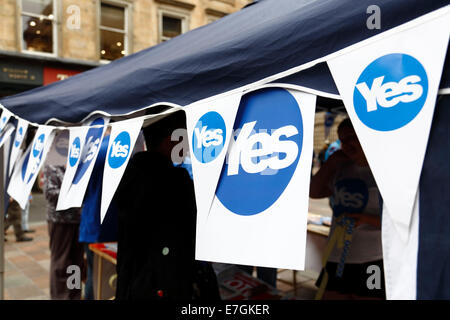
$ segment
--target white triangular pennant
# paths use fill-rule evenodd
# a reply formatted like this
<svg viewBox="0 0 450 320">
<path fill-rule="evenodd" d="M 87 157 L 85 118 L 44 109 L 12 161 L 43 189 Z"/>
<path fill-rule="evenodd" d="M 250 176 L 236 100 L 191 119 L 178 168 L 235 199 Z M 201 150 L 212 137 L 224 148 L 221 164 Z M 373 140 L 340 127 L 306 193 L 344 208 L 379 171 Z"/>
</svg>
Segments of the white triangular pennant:
<svg viewBox="0 0 450 320">
<path fill-rule="evenodd" d="M 419 191 L 415 199 L 410 227 L 410 234 L 407 242 L 402 241 L 393 223 L 390 213 L 385 205 L 383 205 L 382 224 L 382 235 L 383 261 L 385 278 L 386 296 L 387 300 L 416 300 L 417 284 L 418 239 L 419 229 Z"/>
<path fill-rule="evenodd" d="M 309 189 L 313 144 L 314 119 L 316 96 L 300 92 L 278 88 L 270 88 L 250 93 L 242 98 L 233 126 L 234 130 L 226 157 L 218 166 L 220 170 L 219 180 L 213 184 L 215 193 L 208 217 L 197 224 L 196 243 L 196 259 L 217 262 L 302 270 L 305 262 L 306 235 Z M 205 188 L 209 187 L 208 177 L 205 177 Z"/>
<path fill-rule="evenodd" d="M 18 120 L 17 127 L 15 132 L 14 141 L 11 151 L 10 156 L 9 175 L 11 175 L 17 159 L 20 153 L 22 144 L 26 135 L 29 123 L 25 120 L 20 118 Z"/>
<path fill-rule="evenodd" d="M 208 216 L 211 204 L 213 200 L 216 188 L 230 140 L 236 115 L 242 94 L 236 93 L 210 102 L 190 105 L 186 107 L 187 132 L 191 159 L 195 192 L 197 208 L 197 226 L 205 222 Z"/>
<path fill-rule="evenodd" d="M 70 195 L 68 195 L 68 191 L 71 185 L 81 157 L 81 149 L 85 142 L 86 135 L 89 128 L 88 126 L 83 126 L 81 127 L 75 127 L 69 128 L 69 134 L 68 151 L 66 162 L 66 168 L 58 199 L 56 210 L 64 210 L 70 208 Z"/>
<path fill-rule="evenodd" d="M 448 9 L 440 16 L 396 33 L 390 33 L 384 37 L 380 35 L 377 39 L 328 61 L 329 67 L 364 151 L 385 204 L 389 211 L 393 222 L 402 240 L 407 241 L 411 216 L 430 130 L 436 98 L 449 38 L 450 24 L 450 14 Z"/>
<path fill-rule="evenodd" d="M 22 209 L 24 209 L 28 200 L 32 187 L 45 160 L 47 154 L 54 138 L 54 127 L 46 126 L 39 126 L 32 142 L 26 151 L 22 156 L 15 168 L 8 189 L 8 194 L 18 202 Z"/>
<path fill-rule="evenodd" d="M 3 110 L 0 117 L 0 132 L 1 132 L 8 122 L 10 118 L 12 115 L 12 113 L 1 105 L 0 106 L 2 109 Z"/>
<path fill-rule="evenodd" d="M 122 121 L 111 124 L 111 132 L 109 138 L 108 150 L 106 156 L 103 176 L 101 205 L 100 218 L 102 224 L 112 199 L 130 159 L 132 154 L 133 149 L 143 123 L 143 118 L 124 121 Z"/>
</svg>

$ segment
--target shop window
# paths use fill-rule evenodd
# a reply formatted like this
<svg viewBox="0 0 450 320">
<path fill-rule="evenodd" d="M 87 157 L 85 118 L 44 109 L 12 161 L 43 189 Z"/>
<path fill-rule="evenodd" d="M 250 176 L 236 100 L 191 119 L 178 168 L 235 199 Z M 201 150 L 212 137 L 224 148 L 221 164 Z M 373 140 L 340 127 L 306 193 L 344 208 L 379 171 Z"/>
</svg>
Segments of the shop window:
<svg viewBox="0 0 450 320">
<path fill-rule="evenodd" d="M 161 11 L 160 14 L 160 41 L 163 42 L 171 39 L 187 31 L 186 25 L 188 20 L 186 15 L 170 13 L 169 12 Z"/>
<path fill-rule="evenodd" d="M 100 25 L 100 54 L 101 60 L 107 60 L 111 61 L 122 57 L 127 54 L 128 47 L 127 26 L 127 6 L 108 2 L 101 2 Z"/>
<path fill-rule="evenodd" d="M 22 51 L 37 52 L 51 54 L 55 54 L 55 32 L 56 34 L 55 4 L 55 0 L 21 0 L 21 35 Z"/>
</svg>

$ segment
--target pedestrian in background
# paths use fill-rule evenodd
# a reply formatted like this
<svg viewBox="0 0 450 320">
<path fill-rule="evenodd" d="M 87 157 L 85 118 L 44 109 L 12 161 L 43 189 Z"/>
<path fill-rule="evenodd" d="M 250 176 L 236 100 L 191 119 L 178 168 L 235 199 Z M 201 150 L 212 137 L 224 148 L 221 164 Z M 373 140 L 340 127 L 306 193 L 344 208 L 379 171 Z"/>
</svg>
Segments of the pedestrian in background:
<svg viewBox="0 0 450 320">
<path fill-rule="evenodd" d="M 22 222 L 21 218 L 22 210 L 20 206 L 14 199 L 10 198 L 6 216 L 5 223 L 4 232 L 6 233 L 7 229 L 12 225 L 13 226 L 16 239 L 17 242 L 31 241 L 34 239 L 26 236 L 24 231 L 22 228 Z"/>
<path fill-rule="evenodd" d="M 384 279 L 382 247 L 381 238 L 381 198 L 375 181 L 350 119 L 347 118 L 341 122 L 338 128 L 338 133 L 341 144 L 340 149 L 334 152 L 311 180 L 310 193 L 310 198 L 321 198 L 330 197 L 330 201 L 333 212 L 332 224 L 328 241 L 326 263 L 316 283 L 319 288 L 317 299 L 385 299 L 384 280 L 380 289 L 374 290 L 369 289 L 367 285 L 368 275 L 367 271 L 369 266 L 375 266 L 380 269 L 382 278 Z"/>
<path fill-rule="evenodd" d="M 153 300 L 189 300 L 193 299 L 212 300 L 220 300 L 216 276 L 209 262 L 195 261 L 196 204 L 193 183 L 186 168 L 174 166 L 171 156 L 173 149 L 178 142 L 171 140 L 171 133 L 178 128 L 185 128 L 186 120 L 183 112 L 177 112 L 143 129 L 148 151 L 138 153 L 130 160 L 115 196 L 119 211 L 117 269 L 117 283 L 116 300 L 148 299 Z"/>
<path fill-rule="evenodd" d="M 29 226 L 29 215 L 30 207 L 32 199 L 33 198 L 31 194 L 30 193 L 29 200 L 24 208 L 21 213 L 21 224 L 22 228 L 25 233 L 34 233 L 35 231 L 34 229 L 30 229 Z"/>
<path fill-rule="evenodd" d="M 8 207 L 6 211 L 4 232 L 5 230 L 5 234 L 8 228 L 12 225 L 13 226 L 16 239 L 17 242 L 30 241 L 34 239 L 25 235 L 28 230 L 28 217 L 29 201 L 24 209 L 22 209 L 18 203 L 12 198 L 10 197 Z M 23 152 L 27 149 L 33 140 L 36 130 L 35 128 L 30 128 L 21 147 L 20 151 Z M 24 210 L 26 215 L 26 225 L 24 225 L 24 216 L 23 218 Z"/>
</svg>

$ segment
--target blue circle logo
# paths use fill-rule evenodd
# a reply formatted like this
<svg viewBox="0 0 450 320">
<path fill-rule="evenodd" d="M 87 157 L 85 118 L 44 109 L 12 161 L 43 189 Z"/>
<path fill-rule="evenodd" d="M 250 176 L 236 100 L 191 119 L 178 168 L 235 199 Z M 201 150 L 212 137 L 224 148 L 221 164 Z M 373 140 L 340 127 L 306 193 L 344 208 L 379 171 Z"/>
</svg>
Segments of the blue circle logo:
<svg viewBox="0 0 450 320">
<path fill-rule="evenodd" d="M 216 192 L 217 197 L 227 209 L 236 214 L 246 216 L 254 215 L 264 211 L 276 202 L 288 185 L 297 167 L 302 149 L 303 131 L 302 116 L 297 101 L 287 90 L 274 88 L 257 91 L 244 96 L 240 104 L 234 127 L 234 133 L 231 140 L 227 160 L 223 167 Z"/>
<path fill-rule="evenodd" d="M 123 131 L 115 139 L 110 147 L 108 158 L 108 162 L 111 168 L 115 169 L 121 167 L 125 162 L 130 152 L 130 136 L 127 131 Z"/>
<path fill-rule="evenodd" d="M 81 154 L 81 147 L 80 138 L 78 137 L 76 137 L 73 142 L 70 148 L 69 157 L 69 165 L 72 167 L 74 167 L 77 163 L 80 158 Z"/>
<path fill-rule="evenodd" d="M 94 128 L 90 128 L 87 133 L 81 156 L 81 161 L 78 167 L 73 180 L 73 184 L 77 184 L 81 180 L 95 156 L 96 156 L 97 152 L 100 147 L 101 140 L 103 132 L 103 127 L 96 127 Z M 97 126 L 106 124 L 102 118 L 96 118 L 91 124 L 91 126 Z"/>
<path fill-rule="evenodd" d="M 414 119 L 421 110 L 424 105 L 427 98 L 428 90 L 428 78 L 425 70 L 421 63 L 412 56 L 405 54 L 396 53 L 383 56 L 375 60 L 365 68 L 359 77 L 356 83 L 353 96 L 353 101 L 356 113 L 361 121 L 370 128 L 380 131 L 388 131 L 395 130 L 404 126 Z"/>
<path fill-rule="evenodd" d="M 17 132 L 16 139 L 14 143 L 15 148 L 16 147 L 20 147 L 18 146 L 20 145 L 22 141 L 24 136 L 23 127 L 19 127 L 18 131 Z"/>
<path fill-rule="evenodd" d="M 218 157 L 224 147 L 226 135 L 226 128 L 225 123 L 221 115 L 214 110 L 203 115 L 198 121 L 194 129 L 192 140 L 193 152 L 198 161 L 205 163 L 211 162 Z"/>
<path fill-rule="evenodd" d="M 32 156 L 36 158 L 37 157 L 41 154 L 44 147 L 45 134 L 41 134 L 36 140 L 34 143 L 32 150 Z"/>
<path fill-rule="evenodd" d="M 29 183 L 37 172 L 41 162 L 43 154 L 43 151 L 38 154 L 38 158 L 30 163 L 30 154 L 31 152 L 32 153 L 34 158 L 36 158 L 37 156 L 34 156 L 35 149 L 34 146 L 30 153 L 26 154 L 24 161 L 22 165 L 22 180 L 27 182 L 25 183 Z M 32 166 L 30 174 L 27 180 L 25 178 L 27 168 L 29 164 Z M 39 140 L 42 136 L 42 135 L 37 139 Z"/>
</svg>

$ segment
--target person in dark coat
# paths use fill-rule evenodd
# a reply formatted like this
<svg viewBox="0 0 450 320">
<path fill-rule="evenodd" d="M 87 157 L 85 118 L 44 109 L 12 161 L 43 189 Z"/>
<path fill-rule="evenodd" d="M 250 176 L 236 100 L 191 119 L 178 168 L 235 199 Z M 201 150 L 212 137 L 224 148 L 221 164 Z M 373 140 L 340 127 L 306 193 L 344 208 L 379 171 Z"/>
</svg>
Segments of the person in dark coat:
<svg viewBox="0 0 450 320">
<path fill-rule="evenodd" d="M 148 151 L 136 153 L 128 165 L 115 196 L 119 211 L 119 216 L 116 299 L 183 300 L 196 298 L 219 299 L 217 280 L 210 264 L 203 262 L 195 261 L 195 243 L 196 209 L 193 183 L 186 169 L 174 166 L 171 160 L 172 148 L 179 142 L 171 140 L 172 130 L 186 126 L 184 112 L 178 112 L 143 129 Z"/>
</svg>

